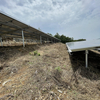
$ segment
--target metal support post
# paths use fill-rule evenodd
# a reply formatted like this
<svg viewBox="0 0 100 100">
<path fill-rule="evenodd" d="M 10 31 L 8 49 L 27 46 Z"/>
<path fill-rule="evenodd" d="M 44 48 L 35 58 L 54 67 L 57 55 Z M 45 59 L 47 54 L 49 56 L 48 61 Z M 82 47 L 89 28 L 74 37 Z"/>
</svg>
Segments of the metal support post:
<svg viewBox="0 0 100 100">
<path fill-rule="evenodd" d="M 23 47 L 25 47 L 24 38 L 24 34 L 22 29 L 22 37 L 23 43 Z"/>
<path fill-rule="evenodd" d="M 85 51 L 85 55 L 86 65 L 86 69 L 88 66 L 88 50 Z"/>
<path fill-rule="evenodd" d="M 40 42 L 42 45 L 42 36 L 40 36 Z"/>
<path fill-rule="evenodd" d="M 47 43 L 49 43 L 48 37 L 47 39 Z"/>
<path fill-rule="evenodd" d="M 2 45 L 3 47 L 2 38 L 0 38 L 1 43 L 1 47 Z"/>
</svg>

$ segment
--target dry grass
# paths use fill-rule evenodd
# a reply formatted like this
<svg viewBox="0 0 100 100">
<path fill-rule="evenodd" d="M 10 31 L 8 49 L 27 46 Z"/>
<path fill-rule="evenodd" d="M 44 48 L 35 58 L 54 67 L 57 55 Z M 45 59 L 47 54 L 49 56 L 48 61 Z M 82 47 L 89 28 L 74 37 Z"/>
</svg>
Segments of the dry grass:
<svg viewBox="0 0 100 100">
<path fill-rule="evenodd" d="M 78 52 L 77 54 L 75 53 L 70 57 L 67 51 L 66 45 L 61 43 L 57 43 L 55 44 L 41 45 L 27 46 L 23 50 L 23 48 L 19 46 L 13 47 L 6 47 L 0 48 L 0 100 L 9 100 L 7 99 L 14 100 L 99 100 L 100 98 L 100 73 L 99 69 L 100 65 L 100 55 L 92 52 L 90 52 L 89 59 L 89 67 L 87 70 L 85 67 L 84 56 L 84 52 Z M 40 56 L 34 56 L 34 51 L 36 51 L 36 49 L 39 54 L 40 52 Z"/>
<path fill-rule="evenodd" d="M 23 42 L 17 42 L 9 40 L 10 41 L 4 41 L 2 42 L 3 46 L 22 46 L 23 44 Z M 27 45 L 40 44 L 39 42 L 25 42 L 24 41 L 25 45 Z M 0 45 L 1 47 L 1 43 L 0 41 Z"/>
</svg>

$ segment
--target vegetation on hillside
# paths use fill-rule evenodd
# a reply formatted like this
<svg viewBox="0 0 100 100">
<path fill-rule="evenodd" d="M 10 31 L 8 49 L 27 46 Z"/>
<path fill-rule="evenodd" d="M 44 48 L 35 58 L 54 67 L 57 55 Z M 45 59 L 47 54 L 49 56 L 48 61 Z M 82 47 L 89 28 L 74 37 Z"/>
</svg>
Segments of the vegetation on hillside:
<svg viewBox="0 0 100 100">
<path fill-rule="evenodd" d="M 70 56 L 68 52 L 67 51 L 66 45 L 61 43 L 52 43 L 54 44 L 36 45 L 28 45 L 24 48 L 24 50 L 22 46 L 7 46 L 2 48 L 1 46 L 0 51 L 0 100 L 100 100 L 100 53 L 93 51 L 89 51 L 89 67 L 85 69 L 84 51 L 79 52 L 75 52 Z"/>
<path fill-rule="evenodd" d="M 62 43 L 71 42 L 82 41 L 86 41 L 86 39 L 82 39 L 74 40 L 74 38 L 72 37 L 67 37 L 64 35 L 60 35 L 57 33 L 53 36 L 61 40 Z"/>
<path fill-rule="evenodd" d="M 74 40 L 74 38 L 73 37 L 69 37 L 67 36 L 66 38 L 66 36 L 62 34 L 63 35 L 59 35 L 59 33 L 56 33 L 54 36 L 50 33 L 46 33 L 49 35 L 53 37 L 55 37 L 61 40 L 62 43 L 71 42 L 84 41 L 86 41 L 86 39 L 82 39 Z M 38 28 L 39 31 L 42 31 L 40 30 L 42 29 Z"/>
<path fill-rule="evenodd" d="M 74 40 L 74 38 L 72 37 L 67 37 L 64 35 L 59 35 L 59 33 L 56 33 L 54 36 L 50 33 L 46 33 L 49 35 L 57 38 L 61 40 L 62 43 L 71 42 L 84 41 L 86 41 L 86 39 L 82 39 Z"/>
</svg>

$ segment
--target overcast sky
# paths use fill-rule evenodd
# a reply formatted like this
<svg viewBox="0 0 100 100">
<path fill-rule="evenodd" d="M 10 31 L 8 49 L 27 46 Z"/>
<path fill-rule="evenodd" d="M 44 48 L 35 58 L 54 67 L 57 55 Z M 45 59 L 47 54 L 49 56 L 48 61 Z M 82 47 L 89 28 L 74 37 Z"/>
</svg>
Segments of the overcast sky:
<svg viewBox="0 0 100 100">
<path fill-rule="evenodd" d="M 91 39 L 95 39 L 100 38 L 100 0 L 0 0 L 0 11 L 4 12 L 21 21 L 38 29 L 39 27 L 43 32 L 48 33 L 50 33 L 54 35 L 58 32 L 61 35 L 65 35 L 69 37 L 74 37 L 72 38 L 77 39 L 84 38 L 88 40 Z"/>
</svg>

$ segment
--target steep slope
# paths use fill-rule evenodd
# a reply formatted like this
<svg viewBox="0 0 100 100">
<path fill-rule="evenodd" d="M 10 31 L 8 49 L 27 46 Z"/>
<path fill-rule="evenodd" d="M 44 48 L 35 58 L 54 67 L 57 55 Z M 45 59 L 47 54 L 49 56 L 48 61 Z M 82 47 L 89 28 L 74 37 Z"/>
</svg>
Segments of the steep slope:
<svg viewBox="0 0 100 100">
<path fill-rule="evenodd" d="M 84 52 L 79 52 L 75 53 L 71 56 L 70 57 L 67 51 L 66 45 L 61 43 L 55 43 L 57 44 L 39 45 L 31 46 L 27 46 L 23 49 L 22 47 L 10 47 L 0 48 L 0 96 L 0 100 L 9 100 L 7 99 L 14 100 L 99 100 L 100 98 L 100 73 L 99 69 L 100 65 L 100 55 L 94 53 L 90 51 L 89 58 L 89 67 L 87 70 L 85 67 L 84 56 Z M 38 55 L 34 55 L 34 50 L 37 54 Z M 38 53 L 40 53 L 40 57 L 39 55 Z"/>
</svg>

